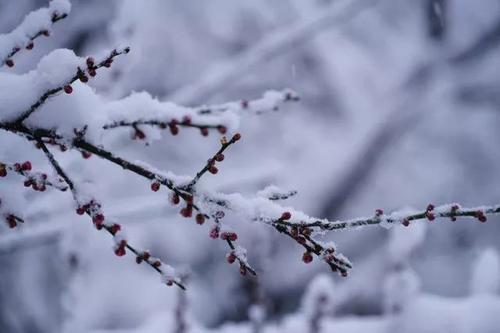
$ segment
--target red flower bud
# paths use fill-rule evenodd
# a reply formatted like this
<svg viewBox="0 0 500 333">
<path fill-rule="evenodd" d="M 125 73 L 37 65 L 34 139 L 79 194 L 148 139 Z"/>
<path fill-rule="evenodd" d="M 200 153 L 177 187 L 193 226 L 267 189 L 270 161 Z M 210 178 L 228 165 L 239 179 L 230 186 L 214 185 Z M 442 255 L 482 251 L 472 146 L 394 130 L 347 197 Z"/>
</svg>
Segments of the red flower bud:
<svg viewBox="0 0 500 333">
<path fill-rule="evenodd" d="M 23 171 L 28 171 L 32 169 L 32 166 L 30 161 L 24 161 L 26 162 L 22 163 L 21 168 Z"/>
<path fill-rule="evenodd" d="M 236 142 L 237 141 L 241 139 L 241 135 L 240 133 L 236 133 L 232 138 L 232 141 Z"/>
<path fill-rule="evenodd" d="M 231 252 L 231 253 L 228 254 L 226 258 L 228 263 L 231 264 L 235 262 L 236 258 L 235 254 Z"/>
<path fill-rule="evenodd" d="M 280 219 L 283 220 L 289 220 L 291 217 L 291 213 L 287 211 L 283 213 Z"/>
<path fill-rule="evenodd" d="M 213 174 L 217 174 L 218 172 L 218 168 L 215 166 L 213 165 L 209 167 L 209 172 Z"/>
<path fill-rule="evenodd" d="M 200 213 L 196 215 L 196 223 L 200 225 L 202 225 L 205 221 L 205 216 L 202 214 Z"/>
<path fill-rule="evenodd" d="M 304 253 L 302 257 L 302 261 L 307 264 L 311 262 L 312 262 L 313 258 L 310 252 L 308 251 L 304 252 Z"/>
<path fill-rule="evenodd" d="M 205 137 L 209 135 L 209 131 L 207 127 L 201 127 L 200 130 L 202 136 L 206 136 Z"/>
<path fill-rule="evenodd" d="M 220 124 L 217 128 L 217 130 L 218 130 L 220 134 L 226 134 L 227 132 L 227 128 L 225 126 L 221 125 Z"/>
<path fill-rule="evenodd" d="M 180 200 L 180 198 L 178 194 L 174 193 L 171 198 L 171 203 L 175 205 L 179 204 Z"/>
<path fill-rule="evenodd" d="M 155 192 L 157 192 L 160 188 L 160 182 L 156 181 L 155 181 L 151 183 L 151 190 Z"/>
</svg>

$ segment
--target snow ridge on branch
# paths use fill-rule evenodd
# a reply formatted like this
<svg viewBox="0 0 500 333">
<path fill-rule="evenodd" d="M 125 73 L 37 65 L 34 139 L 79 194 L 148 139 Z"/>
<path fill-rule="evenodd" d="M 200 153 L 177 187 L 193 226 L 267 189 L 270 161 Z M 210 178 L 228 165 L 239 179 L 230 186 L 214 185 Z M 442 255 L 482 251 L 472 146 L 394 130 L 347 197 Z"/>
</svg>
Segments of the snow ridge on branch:
<svg viewBox="0 0 500 333">
<path fill-rule="evenodd" d="M 19 26 L 9 33 L 0 35 L 0 67 L 6 65 L 13 68 L 14 64 L 13 57 L 23 49 L 30 50 L 34 48 L 34 40 L 41 36 L 49 36 L 51 32 L 51 25 L 67 17 L 71 9 L 71 3 L 67 0 L 52 0 L 49 4 L 49 8 L 42 8 L 27 15 Z"/>
</svg>

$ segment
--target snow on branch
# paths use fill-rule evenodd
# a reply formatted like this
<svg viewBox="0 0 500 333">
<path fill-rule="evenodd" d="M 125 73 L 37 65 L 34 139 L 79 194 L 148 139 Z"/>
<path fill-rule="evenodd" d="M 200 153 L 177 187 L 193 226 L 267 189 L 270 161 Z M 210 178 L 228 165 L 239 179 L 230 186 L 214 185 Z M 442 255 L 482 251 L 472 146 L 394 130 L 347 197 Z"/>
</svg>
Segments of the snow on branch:
<svg viewBox="0 0 500 333">
<path fill-rule="evenodd" d="M 9 33 L 0 35 L 0 67 L 4 65 L 10 67 L 14 66 L 13 56 L 23 49 L 31 50 L 34 46 L 34 40 L 41 36 L 49 36 L 51 32 L 51 25 L 67 17 L 72 6 L 68 0 L 52 0 L 49 4 L 48 8 L 42 8 L 32 12 L 27 15 L 19 26 Z"/>
<path fill-rule="evenodd" d="M 152 126 L 163 130 L 168 128 L 172 135 L 178 135 L 179 127 L 198 128 L 203 136 L 207 136 L 210 129 L 216 129 L 221 134 L 226 134 L 228 130 L 233 131 L 237 128 L 239 115 L 244 112 L 249 113 L 260 114 L 279 110 L 280 106 L 284 103 L 298 101 L 299 97 L 297 93 L 289 89 L 281 91 L 267 91 L 260 99 L 252 100 L 243 100 L 216 105 L 207 105 L 191 108 L 178 105 L 168 102 L 161 102 L 153 98 L 148 93 L 137 93 L 118 101 L 113 102 L 108 105 L 110 122 L 104 125 L 102 129 L 111 129 L 123 127 L 128 127 L 134 129 L 133 139 L 145 139 L 146 135 L 144 130 L 139 126 Z M 138 114 L 146 111 L 147 116 L 136 118 Z"/>
<path fill-rule="evenodd" d="M 97 69 L 104 67 L 110 67 L 115 57 L 129 52 L 130 48 L 126 47 L 120 50 L 114 49 L 102 61 L 96 62 L 91 56 L 85 59 L 75 56 L 73 52 L 68 50 L 56 50 L 42 59 L 38 65 L 37 70 L 29 73 L 25 75 L 16 82 L 25 84 L 25 86 L 20 86 L 20 89 L 26 89 L 26 96 L 32 97 L 38 96 L 27 110 L 17 110 L 16 105 L 5 105 L 4 107 L 9 109 L 1 120 L 18 123 L 22 122 L 41 107 L 49 98 L 63 91 L 67 94 L 71 94 L 73 91 L 71 84 L 78 80 L 84 83 L 88 82 L 89 77 L 95 77 Z M 43 80 L 35 80 L 35 83 L 30 82 L 37 77 L 41 77 Z M 7 77 L 6 80 L 11 82 L 12 77 Z M 39 91 L 45 91 L 40 95 L 38 95 Z"/>
<path fill-rule="evenodd" d="M 33 190 L 42 192 L 45 191 L 47 186 L 52 187 L 61 191 L 66 191 L 68 187 L 64 183 L 62 180 L 55 177 L 49 177 L 46 173 L 34 171 L 32 171 L 32 165 L 30 161 L 26 161 L 22 163 L 17 162 L 12 164 L 4 163 L 0 161 L 0 177 L 6 177 L 9 171 L 13 172 L 22 176 L 25 178 L 24 183 L 24 187 L 31 187 Z"/>
<path fill-rule="evenodd" d="M 500 205 L 488 206 L 481 206 L 473 208 L 463 208 L 458 203 L 441 205 L 437 207 L 430 203 L 425 210 L 410 213 L 404 212 L 395 212 L 388 214 L 384 214 L 383 210 L 377 209 L 372 217 L 367 217 L 341 221 L 334 221 L 322 220 L 311 218 L 304 220 L 297 219 L 283 223 L 289 226 L 299 226 L 311 228 L 318 228 L 322 230 L 340 230 L 358 228 L 367 225 L 380 225 L 386 227 L 396 224 L 401 224 L 408 227 L 412 221 L 421 220 L 433 221 L 437 218 L 448 218 L 453 222 L 460 218 L 471 218 L 476 219 L 480 222 L 487 222 L 487 215 L 497 214 L 500 213 Z"/>
<path fill-rule="evenodd" d="M 248 272 L 256 276 L 255 270 L 248 263 L 245 249 L 234 244 L 237 239 L 237 234 L 220 223 L 225 214 L 221 211 L 217 210 L 209 214 L 202 211 L 195 201 L 196 193 L 195 186 L 197 182 L 207 171 L 213 174 L 217 173 L 215 167 L 215 162 L 221 162 L 224 158 L 222 153 L 231 145 L 240 140 L 241 136 L 238 132 L 229 140 L 222 138 L 221 147 L 218 151 L 197 174 L 193 179 L 187 177 L 174 175 L 170 172 L 162 172 L 154 169 L 144 163 L 128 161 L 110 152 L 87 141 L 82 136 L 76 136 L 71 140 L 64 138 L 52 131 L 44 129 L 29 129 L 22 124 L 4 125 L 0 127 L 15 133 L 23 135 L 28 139 L 37 141 L 42 148 L 45 146 L 42 139 L 60 140 L 71 143 L 73 148 L 77 148 L 102 158 L 151 181 L 150 186 L 152 191 L 158 192 L 162 185 L 172 192 L 170 199 L 171 204 L 178 205 L 182 199 L 185 205 L 179 212 L 184 218 L 191 218 L 196 210 L 195 219 L 197 224 L 202 225 L 208 220 L 212 218 L 214 222 L 209 234 L 211 238 L 224 240 L 230 249 L 227 260 L 231 263 L 237 260 L 240 265 L 240 272 L 243 276 Z M 64 177 L 64 173 L 60 169 L 58 173 L 68 184 L 70 189 L 74 188 L 69 179 Z M 53 165 L 58 165 L 54 158 Z M 87 207 L 84 203 L 83 208 Z"/>
<path fill-rule="evenodd" d="M 63 170 L 52 154 L 44 143 L 40 141 L 39 144 L 53 168 L 61 178 L 65 180 L 69 187 L 77 204 L 76 213 L 80 215 L 86 214 L 91 218 L 94 225 L 97 230 L 104 230 L 113 236 L 114 243 L 114 253 L 120 257 L 125 255 L 127 249 L 131 252 L 136 255 L 136 260 L 137 264 L 144 262 L 146 263 L 161 275 L 162 282 L 169 286 L 174 284 L 185 290 L 185 288 L 180 279 L 176 274 L 175 269 L 171 266 L 164 263 L 159 259 L 151 256 L 150 252 L 137 249 L 129 243 L 121 225 L 112 221 L 108 221 L 105 217 L 100 203 L 94 199 L 90 199 L 86 195 L 79 193 L 73 182 Z"/>
<path fill-rule="evenodd" d="M 263 223 L 273 227 L 279 232 L 286 235 L 292 239 L 305 249 L 302 259 L 306 264 L 312 262 L 314 255 L 327 263 L 333 271 L 337 271 L 345 277 L 352 266 L 351 262 L 344 255 L 340 253 L 333 242 L 324 242 L 317 240 L 315 230 L 298 224 L 292 224 L 289 220 L 306 219 L 311 219 L 305 214 L 298 211 L 291 213 L 271 199 L 267 197 L 258 196 L 254 198 L 247 198 L 238 193 L 229 194 L 215 193 L 204 193 L 200 194 L 207 205 L 217 205 L 222 209 L 226 209 L 234 212 L 250 220 Z"/>
<path fill-rule="evenodd" d="M 279 188 L 277 186 L 271 185 L 258 192 L 257 191 L 257 196 L 266 198 L 273 201 L 284 200 L 296 195 L 298 192 L 295 190 L 290 190 L 286 191 Z"/>
<path fill-rule="evenodd" d="M 231 250 L 227 255 L 227 260 L 230 264 L 237 260 L 240 265 L 240 273 L 256 273 L 248 263 L 246 257 L 246 250 L 233 244 L 238 235 L 220 221 L 225 215 L 224 210 L 230 210 L 251 220 L 267 224 L 295 241 L 305 249 L 302 259 L 305 263 L 311 262 L 314 255 L 327 263 L 333 271 L 337 271 L 345 277 L 353 265 L 336 247 L 332 242 L 326 243 L 318 240 L 317 236 L 323 235 L 325 231 L 352 229 L 367 225 L 380 225 L 385 227 L 397 224 L 409 225 L 411 221 L 424 219 L 432 221 L 439 217 L 454 221 L 461 217 L 471 217 L 485 223 L 488 214 L 500 213 L 500 205 L 487 207 L 463 208 L 456 204 L 443 205 L 436 207 L 430 203 L 425 211 L 408 213 L 398 212 L 386 214 L 378 208 L 372 217 L 362 218 L 344 221 L 330 221 L 309 216 L 299 211 L 280 206 L 271 194 L 277 190 L 272 188 L 263 191 L 253 198 L 246 198 L 238 193 L 230 194 L 197 192 L 196 185 L 200 178 L 208 172 L 216 174 L 218 170 L 215 164 L 224 160 L 224 151 L 232 144 L 241 139 L 238 133 L 230 140 L 222 139 L 220 148 L 207 162 L 194 178 L 182 177 L 156 170 L 142 163 L 134 163 L 117 156 L 101 147 L 96 146 L 79 136 L 74 137 L 71 142 L 72 147 L 94 154 L 150 180 L 152 191 L 159 191 L 162 185 L 171 191 L 170 201 L 174 204 L 179 204 L 182 199 L 186 205 L 179 211 L 183 217 L 191 218 L 195 210 L 195 222 L 201 225 L 211 218 L 213 222 L 210 232 L 210 237 L 225 240 Z M 53 131 L 42 129 L 29 129 L 21 125 L 16 125 L 12 128 L 5 128 L 16 133 L 25 135 L 28 139 L 35 140 L 42 138 L 56 140 L 65 140 Z"/>
</svg>

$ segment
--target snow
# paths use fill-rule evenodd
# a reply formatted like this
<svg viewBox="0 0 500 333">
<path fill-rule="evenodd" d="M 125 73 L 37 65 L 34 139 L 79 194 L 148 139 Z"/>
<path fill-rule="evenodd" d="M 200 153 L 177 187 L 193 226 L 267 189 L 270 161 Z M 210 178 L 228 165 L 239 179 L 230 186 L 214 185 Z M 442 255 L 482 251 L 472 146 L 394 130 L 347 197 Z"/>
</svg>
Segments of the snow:
<svg viewBox="0 0 500 333">
<path fill-rule="evenodd" d="M 422 2 L 380 1 L 335 1 L 246 2 L 150 1 L 74 1 L 71 16 L 52 27 L 49 11 L 68 12 L 68 1 L 45 1 L 49 7 L 28 16 L 18 29 L 11 30 L 38 1 L 3 1 L 0 5 L 0 32 L 14 31 L 0 37 L 0 65 L 16 45 L 15 67 L 2 66 L 0 73 L 0 122 L 13 119 L 31 107 L 46 90 L 67 84 L 85 64 L 86 55 L 103 60 L 115 46 L 131 46 L 131 52 L 103 68 L 88 83 L 72 82 L 73 93 L 55 93 L 23 123 L 29 127 L 53 128 L 69 150 L 62 152 L 56 144 L 47 146 L 76 185 L 76 202 L 100 202 L 107 227 L 118 221 L 135 250 L 152 249 L 150 261 L 163 259 L 161 284 L 156 271 L 146 263 L 136 266 L 133 251 L 118 259 L 109 246 L 125 239 L 122 230 L 114 237 L 95 229 L 87 216 L 77 216 L 71 193 L 49 189 L 41 194 L 23 186 L 24 177 L 13 173 L 0 180 L 0 217 L 12 211 L 27 221 L 13 231 L 0 222 L 0 332 L 172 332 L 178 325 L 178 298 L 188 301 L 182 313 L 190 332 L 308 332 L 316 324 L 322 332 L 497 332 L 499 307 L 498 218 L 493 213 L 498 206 L 498 188 L 492 185 L 499 169 L 497 76 L 498 58 L 486 48 L 474 51 L 470 61 L 459 67 L 446 59 L 476 43 L 485 32 L 496 29 L 499 4 L 492 0 L 473 2 L 460 0 L 442 8 L 448 33 L 442 42 L 428 39 Z M 222 210 L 226 216 L 216 223 L 212 217 L 202 225 L 178 215 L 185 203 L 170 205 L 167 185 L 156 192 L 150 191 L 150 181 L 95 155 L 86 160 L 71 144 L 76 131 L 87 125 L 84 140 L 149 170 L 179 186 L 186 185 L 220 146 L 219 124 L 227 127 L 227 136 L 240 131 L 243 139 L 226 151 L 217 175 L 206 174 L 197 184 L 194 201 L 208 217 Z M 350 263 L 343 253 L 356 265 L 345 279 L 329 271 L 326 250 L 308 266 L 299 260 L 304 250 L 296 241 L 268 226 L 289 210 L 291 224 L 315 223 L 311 237 L 324 248 L 334 248 L 336 257 Z M 22 137 L 0 130 L 0 162 L 10 163 L 30 159 L 42 173 L 54 174 L 43 153 Z M 178 136 L 146 123 L 136 126 L 147 135 L 145 140 L 131 140 L 132 126 L 102 129 L 116 122 L 180 121 L 188 115 L 195 126 L 211 126 L 209 137 L 199 136 L 199 129 L 180 126 Z M 223 256 L 232 252 L 226 241 L 215 241 L 207 235 L 216 224 L 221 232 L 236 232 L 235 253 L 258 271 L 258 277 L 239 275 L 237 262 L 230 266 Z M 459 212 L 485 211 L 489 221 L 480 223 L 472 216 L 452 222 L 448 216 L 455 202 L 463 204 Z M 409 227 L 398 226 L 408 215 L 424 213 L 429 201 L 435 204 L 436 221 L 412 220 Z M 185 290 L 163 285 L 177 278 L 186 267 L 191 272 Z M 35 50 L 25 51 L 28 34 L 47 28 L 52 34 L 35 39 Z M 375 208 L 383 208 L 386 213 L 375 219 Z M 60 49 L 75 44 L 78 51 Z"/>
<path fill-rule="evenodd" d="M 500 290 L 500 259 L 497 251 L 491 247 L 483 251 L 474 262 L 470 288 L 472 294 L 481 295 L 496 295 Z"/>
<path fill-rule="evenodd" d="M 42 8 L 28 14 L 20 25 L 10 33 L 0 35 L 0 60 L 2 65 L 3 65 L 8 56 L 14 48 L 18 47 L 22 49 L 26 46 L 32 37 L 39 32 L 45 30 L 50 32 L 52 23 L 52 14 L 57 13 L 58 15 L 69 14 L 71 7 L 69 0 L 51 0 L 48 8 Z"/>
</svg>

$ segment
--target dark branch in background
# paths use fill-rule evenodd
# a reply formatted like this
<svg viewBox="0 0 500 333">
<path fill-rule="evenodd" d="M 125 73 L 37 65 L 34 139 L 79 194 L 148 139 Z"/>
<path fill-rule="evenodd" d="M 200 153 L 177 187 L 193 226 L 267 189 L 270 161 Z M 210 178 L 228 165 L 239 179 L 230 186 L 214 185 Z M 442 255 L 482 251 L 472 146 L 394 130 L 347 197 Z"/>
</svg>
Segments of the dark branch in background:
<svg viewBox="0 0 500 333">
<path fill-rule="evenodd" d="M 38 140 L 38 143 L 40 147 L 45 154 L 50 163 L 60 177 L 64 179 L 68 185 L 70 189 L 73 194 L 75 201 L 78 203 L 76 190 L 74 184 L 61 167 L 53 155 L 42 141 Z M 144 252 L 139 251 L 127 242 L 125 246 L 126 248 L 136 255 L 137 258 L 141 258 L 141 260 L 145 262 L 156 271 L 161 274 L 164 272 L 156 265 L 148 260 L 148 258 L 144 258 Z M 114 226 L 103 225 L 103 229 L 107 231 L 111 236 L 115 236 L 117 231 L 112 227 Z M 185 289 L 184 285 L 174 280 L 171 282 L 183 289 Z M 86 212 L 89 216 L 91 215 L 87 212 Z"/>
<path fill-rule="evenodd" d="M 333 26 L 340 26 L 370 7 L 374 6 L 379 0 L 359 0 L 361 1 L 340 2 L 334 1 L 329 7 L 322 10 L 312 17 L 285 28 L 279 29 L 269 34 L 241 54 L 227 61 L 223 69 L 218 66 L 210 69 L 195 83 L 179 89 L 169 96 L 170 100 L 182 103 L 191 103 L 200 100 L 207 100 L 216 93 L 222 91 L 239 79 L 247 72 L 261 63 L 266 61 L 303 42 L 308 41 L 315 35 Z"/>
<path fill-rule="evenodd" d="M 463 51 L 451 57 L 448 61 L 453 65 L 461 65 L 466 63 L 477 58 L 486 54 L 499 46 L 500 38 L 500 18 L 498 18 L 495 24 L 492 28 L 488 30 L 473 43 L 473 44 Z"/>
<path fill-rule="evenodd" d="M 327 200 L 319 215 L 329 217 L 338 216 L 350 200 L 361 188 L 376 168 L 380 159 L 389 148 L 402 141 L 401 138 L 410 133 L 420 122 L 426 113 L 421 101 L 425 100 L 425 95 L 439 71 L 439 66 L 447 65 L 455 70 L 459 70 L 461 66 L 469 64 L 496 48 L 500 41 L 500 18 L 491 30 L 487 31 L 474 43 L 461 52 L 446 58 L 446 63 L 436 62 L 430 62 L 419 67 L 409 76 L 403 86 L 406 96 L 402 103 L 394 107 L 385 117 L 386 121 L 378 126 L 371 137 L 345 169 L 345 174 L 339 177 L 340 183 L 332 188 L 331 192 L 325 196 Z"/>
<path fill-rule="evenodd" d="M 447 12 L 447 5 L 446 0 L 427 0 L 426 6 L 427 22 L 429 37 L 439 40 L 443 39 L 445 35 L 447 22 L 446 16 Z"/>
<path fill-rule="evenodd" d="M 21 123 L 44 104 L 47 99 L 64 90 L 72 83 L 79 79 L 86 76 L 82 69 L 79 68 L 74 76 L 67 82 L 63 85 L 49 90 L 45 92 L 42 96 L 16 119 L 12 123 Z M 93 73 L 95 75 L 96 70 L 102 67 L 109 67 L 113 60 L 113 58 L 119 55 L 128 53 L 131 49 L 127 47 L 119 51 L 113 50 L 110 55 L 100 62 L 96 64 L 92 62 L 87 61 L 88 69 L 89 73 Z"/>
</svg>

